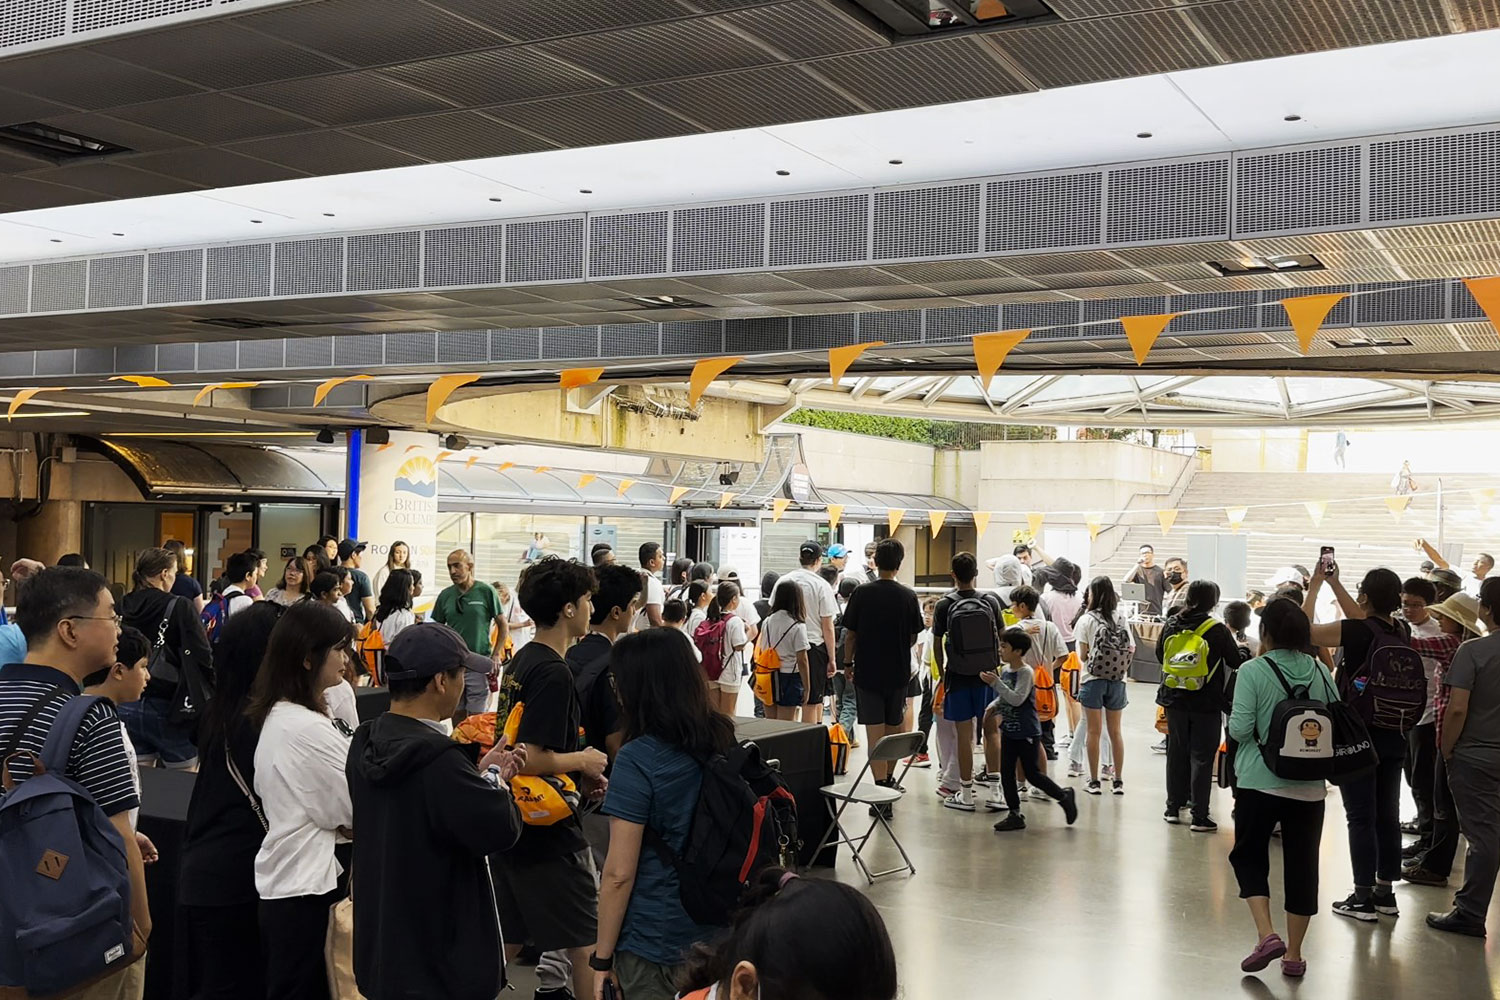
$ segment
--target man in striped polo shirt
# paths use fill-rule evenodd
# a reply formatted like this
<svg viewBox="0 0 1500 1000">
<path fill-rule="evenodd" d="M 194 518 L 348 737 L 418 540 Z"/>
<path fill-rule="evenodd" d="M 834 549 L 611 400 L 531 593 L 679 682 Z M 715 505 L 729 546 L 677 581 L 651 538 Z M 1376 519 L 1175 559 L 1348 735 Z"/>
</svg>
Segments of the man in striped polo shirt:
<svg viewBox="0 0 1500 1000">
<path fill-rule="evenodd" d="M 112 595 L 102 574 L 78 568 L 48 568 L 32 576 L 23 591 L 15 616 L 28 645 L 26 661 L 0 666 L 0 757 L 25 749 L 40 757 L 48 734 L 63 702 L 80 694 L 84 677 L 115 662 L 119 625 Z M 119 833 L 126 852 L 131 884 L 131 912 L 138 932 L 144 940 L 151 928 L 141 854 L 130 821 L 131 810 L 140 804 L 120 722 L 111 703 L 102 700 L 84 718 L 68 756 L 65 773 L 89 791 Z M 144 962 L 136 962 L 78 994 L 82 998 L 140 998 L 144 985 Z M 21 756 L 11 761 L 11 775 L 18 781 L 31 776 L 32 758 Z M 21 729 L 22 724 L 38 704 L 44 705 Z"/>
</svg>

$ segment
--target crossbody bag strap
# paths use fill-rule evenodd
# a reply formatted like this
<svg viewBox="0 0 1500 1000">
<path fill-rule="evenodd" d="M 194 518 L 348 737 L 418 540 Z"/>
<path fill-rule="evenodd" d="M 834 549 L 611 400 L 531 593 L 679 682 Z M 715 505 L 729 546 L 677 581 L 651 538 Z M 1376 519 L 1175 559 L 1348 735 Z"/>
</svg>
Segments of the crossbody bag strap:
<svg viewBox="0 0 1500 1000">
<path fill-rule="evenodd" d="M 229 742 L 226 735 L 224 742 L 224 752 L 228 770 L 232 778 L 246 799 L 264 831 L 269 832 L 269 824 L 264 812 L 261 801 L 247 782 L 233 758 Z"/>
<path fill-rule="evenodd" d="M 20 750 L 22 741 L 30 728 L 40 714 L 50 705 L 67 697 L 68 693 L 62 685 L 54 687 L 39 698 L 21 719 L 14 732 L 11 739 L 0 754 L 0 769 L 8 765 L 8 760 Z"/>
</svg>

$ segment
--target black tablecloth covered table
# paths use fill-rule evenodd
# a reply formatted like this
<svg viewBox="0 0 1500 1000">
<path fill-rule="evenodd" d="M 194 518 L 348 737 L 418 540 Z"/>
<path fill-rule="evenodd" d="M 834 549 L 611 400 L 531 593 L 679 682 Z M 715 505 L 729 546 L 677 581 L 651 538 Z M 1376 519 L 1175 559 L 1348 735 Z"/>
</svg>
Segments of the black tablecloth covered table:
<svg viewBox="0 0 1500 1000">
<path fill-rule="evenodd" d="M 390 693 L 388 688 L 382 687 L 359 687 L 355 689 L 357 713 L 361 723 L 367 722 L 389 710 L 390 704 Z"/>
<path fill-rule="evenodd" d="M 826 848 L 820 857 L 814 859 L 813 852 L 832 821 L 827 799 L 818 790 L 834 781 L 827 728 L 821 725 L 748 718 L 736 719 L 736 735 L 742 741 L 754 741 L 760 748 L 764 758 L 779 760 L 781 774 L 797 801 L 800 838 L 804 841 L 800 859 L 803 864 L 833 865 L 835 857 L 835 847 Z"/>
</svg>

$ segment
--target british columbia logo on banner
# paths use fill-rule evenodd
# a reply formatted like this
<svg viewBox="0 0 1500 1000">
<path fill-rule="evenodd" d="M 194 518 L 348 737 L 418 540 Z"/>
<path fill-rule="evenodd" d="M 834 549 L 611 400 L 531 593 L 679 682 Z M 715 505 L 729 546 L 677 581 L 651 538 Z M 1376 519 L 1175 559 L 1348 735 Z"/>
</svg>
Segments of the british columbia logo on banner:
<svg viewBox="0 0 1500 1000">
<path fill-rule="evenodd" d="M 417 455 L 406 460 L 399 468 L 394 483 L 395 491 L 408 493 L 428 499 L 435 498 L 437 491 L 437 479 L 435 466 L 431 460 L 425 456 Z"/>
</svg>

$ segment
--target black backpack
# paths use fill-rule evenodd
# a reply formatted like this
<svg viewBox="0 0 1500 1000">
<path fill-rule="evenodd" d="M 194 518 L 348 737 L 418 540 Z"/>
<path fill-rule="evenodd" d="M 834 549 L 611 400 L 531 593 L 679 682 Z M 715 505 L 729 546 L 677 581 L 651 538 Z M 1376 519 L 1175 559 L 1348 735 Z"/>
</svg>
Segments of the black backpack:
<svg viewBox="0 0 1500 1000">
<path fill-rule="evenodd" d="M 763 869 L 778 864 L 795 869 L 798 847 L 795 800 L 778 772 L 763 761 L 757 744 L 746 742 L 702 762 L 702 784 L 682 853 L 676 853 L 648 824 L 645 837 L 661 859 L 678 873 L 680 898 L 686 913 L 697 923 L 708 926 L 728 926 L 744 892 Z"/>
<path fill-rule="evenodd" d="M 1269 666 L 1288 696 L 1274 707 L 1269 732 L 1258 742 L 1263 759 L 1274 775 L 1287 780 L 1326 780 L 1339 784 L 1368 774 L 1378 763 L 1378 757 L 1364 725 L 1356 711 L 1344 703 L 1325 680 L 1328 701 L 1313 700 L 1306 685 L 1293 688 L 1270 654 L 1260 657 Z"/>
<path fill-rule="evenodd" d="M 977 676 L 982 672 L 995 670 L 999 661 L 999 627 L 994 608 L 987 597 L 981 594 L 966 597 L 955 594 L 947 616 L 946 637 L 947 641 L 946 666 L 958 675 Z"/>
</svg>

